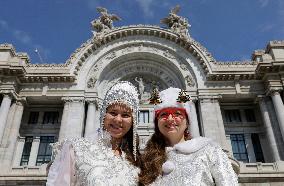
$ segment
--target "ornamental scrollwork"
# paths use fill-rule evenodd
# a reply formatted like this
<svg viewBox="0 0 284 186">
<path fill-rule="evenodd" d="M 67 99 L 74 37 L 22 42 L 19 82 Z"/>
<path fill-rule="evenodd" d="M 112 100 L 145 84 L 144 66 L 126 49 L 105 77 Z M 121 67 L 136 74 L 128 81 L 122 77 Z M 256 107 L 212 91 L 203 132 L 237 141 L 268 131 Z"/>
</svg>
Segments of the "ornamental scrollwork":
<svg viewBox="0 0 284 186">
<path fill-rule="evenodd" d="M 188 86 L 192 87 L 195 86 L 195 83 L 191 75 L 187 75 L 185 78 L 186 81 Z"/>
<path fill-rule="evenodd" d="M 163 55 L 167 57 L 167 58 L 174 59 L 175 59 L 175 55 L 174 57 L 168 50 L 165 50 L 163 53 Z"/>
<path fill-rule="evenodd" d="M 180 66 L 181 69 L 185 71 L 188 71 L 188 69 L 186 65 L 181 63 Z"/>
<path fill-rule="evenodd" d="M 88 80 L 87 85 L 87 87 L 90 88 L 94 88 L 95 86 L 95 82 L 96 84 L 97 78 L 96 77 L 92 77 Z"/>
<path fill-rule="evenodd" d="M 106 59 L 111 60 L 109 59 L 114 59 L 116 56 L 116 52 L 114 51 L 112 52 L 108 55 L 107 54 Z"/>
</svg>

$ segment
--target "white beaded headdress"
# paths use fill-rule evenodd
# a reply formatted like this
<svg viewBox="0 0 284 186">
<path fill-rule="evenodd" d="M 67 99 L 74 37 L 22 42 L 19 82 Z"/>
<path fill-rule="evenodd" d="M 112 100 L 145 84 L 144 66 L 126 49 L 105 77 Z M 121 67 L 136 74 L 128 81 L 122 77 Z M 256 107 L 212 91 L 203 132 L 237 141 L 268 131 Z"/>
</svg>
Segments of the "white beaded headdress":
<svg viewBox="0 0 284 186">
<path fill-rule="evenodd" d="M 138 92 L 135 86 L 130 83 L 131 82 L 123 81 L 119 81 L 110 88 L 107 92 L 100 110 L 100 127 L 103 128 L 104 124 L 104 119 L 108 106 L 112 105 L 116 103 L 123 104 L 131 108 L 132 112 L 133 120 L 133 153 L 136 161 L 136 148 L 137 140 L 136 142 L 138 120 L 139 104 Z"/>
</svg>

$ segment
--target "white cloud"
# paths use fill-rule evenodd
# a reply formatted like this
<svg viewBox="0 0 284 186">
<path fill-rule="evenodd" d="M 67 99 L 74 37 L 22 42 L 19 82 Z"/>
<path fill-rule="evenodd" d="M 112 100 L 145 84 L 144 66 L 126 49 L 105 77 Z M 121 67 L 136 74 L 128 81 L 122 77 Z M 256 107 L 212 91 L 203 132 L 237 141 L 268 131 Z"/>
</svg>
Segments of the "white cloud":
<svg viewBox="0 0 284 186">
<path fill-rule="evenodd" d="M 96 10 L 97 5 L 98 7 L 98 2 L 94 0 L 87 0 L 87 4 L 88 8 L 92 10 Z"/>
<path fill-rule="evenodd" d="M 4 20 L 0 20 L 0 27 L 5 30 L 8 30 L 9 28 L 7 22 Z"/>
<path fill-rule="evenodd" d="M 136 0 L 139 5 L 143 11 L 146 17 L 152 17 L 154 13 L 152 9 L 151 8 L 154 1 L 155 0 Z"/>
<path fill-rule="evenodd" d="M 13 33 L 14 37 L 20 41 L 21 42 L 25 44 L 32 44 L 31 38 L 28 34 L 23 31 L 19 30 L 15 30 L 11 33 Z"/>
<path fill-rule="evenodd" d="M 267 6 L 270 0 L 258 0 L 258 2 L 262 8 Z"/>
<path fill-rule="evenodd" d="M 268 32 L 274 29 L 275 25 L 276 24 L 264 24 L 266 25 L 262 25 L 259 29 L 260 32 Z"/>
<path fill-rule="evenodd" d="M 0 19 L 0 28 L 6 31 L 7 32 L 11 33 L 14 38 L 24 44 L 30 48 L 31 48 L 32 51 L 37 48 L 45 55 L 43 56 L 47 56 L 50 52 L 48 49 L 44 49 L 42 46 L 37 44 L 32 41 L 32 37 L 27 33 L 24 31 L 14 28 L 9 25 L 7 21 L 3 20 Z"/>
</svg>

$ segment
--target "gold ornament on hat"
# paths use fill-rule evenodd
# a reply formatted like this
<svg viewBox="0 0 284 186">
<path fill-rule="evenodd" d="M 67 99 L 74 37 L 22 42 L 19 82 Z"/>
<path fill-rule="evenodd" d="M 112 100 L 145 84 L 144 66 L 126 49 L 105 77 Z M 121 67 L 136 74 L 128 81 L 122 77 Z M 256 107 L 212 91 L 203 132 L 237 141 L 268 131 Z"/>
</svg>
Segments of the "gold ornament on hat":
<svg viewBox="0 0 284 186">
<path fill-rule="evenodd" d="M 188 95 L 187 94 L 185 90 L 181 90 L 179 93 L 179 95 L 177 99 L 177 102 L 181 103 L 185 103 L 189 101 L 190 101 L 190 96 Z"/>
<path fill-rule="evenodd" d="M 159 92 L 157 88 L 154 88 L 151 94 L 151 96 L 149 100 L 150 101 L 149 104 L 153 104 L 156 105 L 162 103 L 161 98 L 160 100 Z"/>
</svg>

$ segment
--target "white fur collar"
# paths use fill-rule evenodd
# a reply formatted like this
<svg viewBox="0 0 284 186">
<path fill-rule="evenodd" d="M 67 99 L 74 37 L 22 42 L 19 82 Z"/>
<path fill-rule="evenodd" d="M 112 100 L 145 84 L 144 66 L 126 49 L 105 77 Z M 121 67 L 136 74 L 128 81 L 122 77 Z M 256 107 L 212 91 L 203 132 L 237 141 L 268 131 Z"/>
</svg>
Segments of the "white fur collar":
<svg viewBox="0 0 284 186">
<path fill-rule="evenodd" d="M 198 137 L 190 140 L 179 143 L 175 145 L 174 144 L 173 150 L 179 151 L 180 152 L 184 154 L 189 154 L 195 152 L 199 150 L 208 144 L 213 142 L 214 141 L 210 139 L 205 137 Z"/>
</svg>

